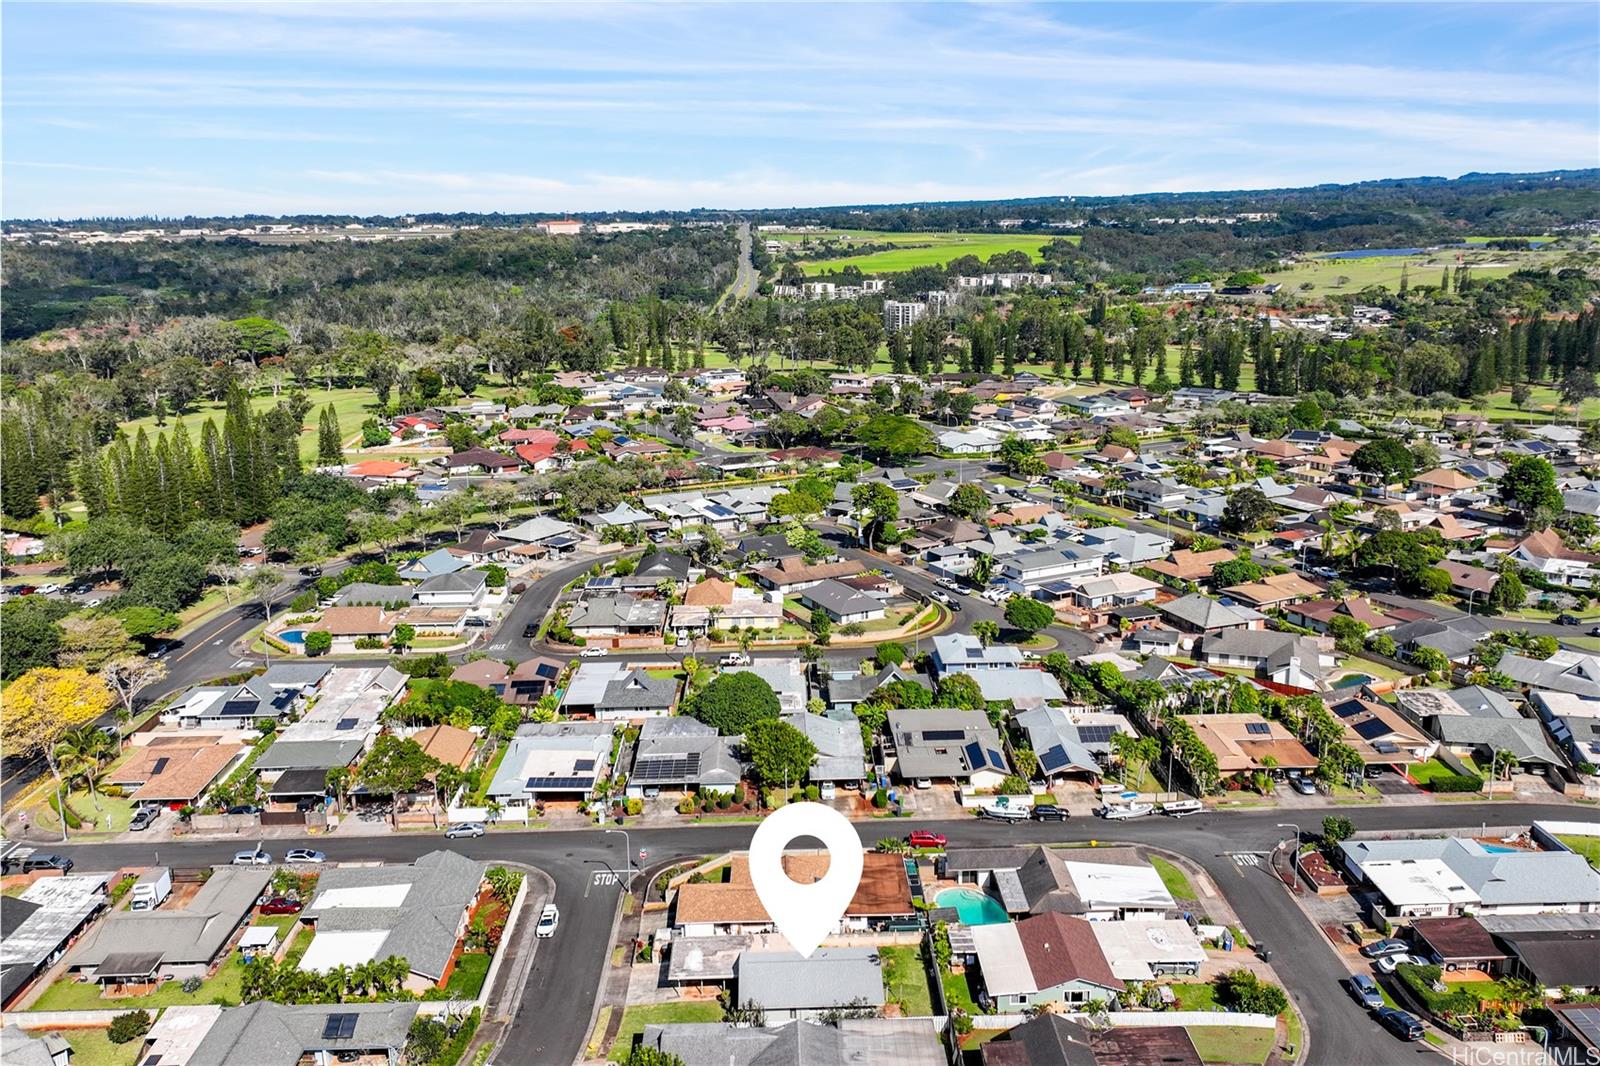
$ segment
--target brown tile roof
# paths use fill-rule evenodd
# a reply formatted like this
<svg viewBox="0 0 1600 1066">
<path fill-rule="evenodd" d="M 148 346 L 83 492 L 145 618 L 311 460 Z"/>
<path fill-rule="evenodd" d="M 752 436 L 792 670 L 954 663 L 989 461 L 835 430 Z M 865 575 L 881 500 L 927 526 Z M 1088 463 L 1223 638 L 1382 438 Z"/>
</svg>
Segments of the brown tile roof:
<svg viewBox="0 0 1600 1066">
<path fill-rule="evenodd" d="M 1527 536 L 1517 546 L 1537 558 L 1559 559 L 1579 562 L 1600 563 L 1600 556 L 1574 551 L 1566 547 L 1559 535 L 1551 528 Z"/>
<path fill-rule="evenodd" d="M 1074 980 L 1088 981 L 1103 987 L 1119 990 L 1125 989 L 1124 982 L 1114 975 L 1087 921 L 1055 912 L 1048 912 L 1018 922 L 1016 930 L 1037 986 L 1043 991 Z"/>
<path fill-rule="evenodd" d="M 1223 590 L 1231 597 L 1255 606 L 1267 605 L 1319 595 L 1325 590 L 1321 587 L 1291 572 L 1266 576 L 1259 581 L 1229 587 Z"/>
<path fill-rule="evenodd" d="M 507 678 L 508 669 L 503 662 L 490 659 L 481 659 L 461 665 L 453 670 L 450 676 L 451 681 L 468 683 L 481 687 L 488 687 L 491 683 L 502 682 Z"/>
<path fill-rule="evenodd" d="M 678 888 L 675 909 L 677 923 L 759 923 L 771 920 L 750 880 L 747 855 L 734 856 L 728 882 L 707 884 L 686 883 Z M 912 914 L 915 910 L 903 860 L 895 855 L 870 853 L 865 855 L 862 877 L 846 913 L 853 916 L 872 917 Z M 828 863 L 826 855 L 788 854 L 783 859 L 784 870 L 798 883 L 811 883 L 825 875 Z"/>
<path fill-rule="evenodd" d="M 1254 713 L 1189 714 L 1184 717 L 1194 730 L 1198 738 L 1216 757 L 1219 771 L 1224 774 L 1261 769 L 1266 758 L 1273 758 L 1280 768 L 1309 769 L 1318 766 L 1317 758 L 1283 726 Z M 1250 732 L 1249 725 L 1266 725 L 1266 732 Z"/>
<path fill-rule="evenodd" d="M 1469 489 L 1477 485 L 1477 481 L 1462 472 L 1439 467 L 1418 475 L 1413 479 L 1416 484 L 1456 491 Z"/>
<path fill-rule="evenodd" d="M 472 732 L 445 724 L 437 724 L 426 728 L 410 737 L 423 749 L 424 753 L 448 765 L 464 767 L 470 762 L 476 739 Z"/>
<path fill-rule="evenodd" d="M 1162 574 L 1186 581 L 1196 581 L 1208 577 L 1216 564 L 1232 560 L 1236 554 L 1228 548 L 1217 548 L 1208 551 L 1196 552 L 1189 549 L 1178 549 L 1172 552 L 1168 559 L 1146 564 L 1150 569 Z"/>
<path fill-rule="evenodd" d="M 1446 961 L 1505 959 L 1506 955 L 1491 935 L 1474 916 L 1426 918 L 1412 919 L 1412 928 L 1417 937 L 1426 942 Z"/>
<path fill-rule="evenodd" d="M 335 636 L 347 636 L 388 635 L 393 631 L 394 623 L 378 606 L 335 606 L 325 610 L 320 621 L 308 628 L 315 630 L 324 630 Z"/>
<path fill-rule="evenodd" d="M 138 754 L 118 772 L 118 777 L 124 780 L 140 780 L 145 781 L 131 796 L 135 801 L 194 802 L 203 794 L 241 751 L 242 745 L 213 743 L 198 745 L 155 742 L 137 750 Z"/>
<path fill-rule="evenodd" d="M 734 583 L 716 578 L 709 578 L 690 588 L 683 598 L 684 605 L 705 606 L 727 606 L 732 603 Z"/>
<path fill-rule="evenodd" d="M 756 571 L 757 575 L 773 585 L 784 585 L 857 575 L 864 572 L 866 568 L 862 563 L 849 560 L 812 564 L 805 564 L 803 557 L 797 556 L 784 559 L 776 566 Z"/>
</svg>

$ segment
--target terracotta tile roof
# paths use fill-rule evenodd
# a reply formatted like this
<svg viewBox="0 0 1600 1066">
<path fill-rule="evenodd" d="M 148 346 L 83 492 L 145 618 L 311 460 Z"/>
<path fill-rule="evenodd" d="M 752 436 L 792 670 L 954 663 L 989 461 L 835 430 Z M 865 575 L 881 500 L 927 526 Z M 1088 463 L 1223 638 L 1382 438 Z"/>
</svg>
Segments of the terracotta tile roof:
<svg viewBox="0 0 1600 1066">
<path fill-rule="evenodd" d="M 1413 479 L 1416 484 L 1456 491 L 1469 489 L 1478 485 L 1476 480 L 1459 471 L 1439 467 L 1418 475 Z"/>
<path fill-rule="evenodd" d="M 734 584 L 723 579 L 709 578 L 690 588 L 683 598 L 684 605 L 705 606 L 727 606 L 732 604 Z"/>
<path fill-rule="evenodd" d="M 678 925 L 697 923 L 761 923 L 771 921 L 750 880 L 747 855 L 733 857 L 728 882 L 707 884 L 686 883 L 678 888 L 675 906 L 675 920 Z M 870 853 L 865 855 L 862 877 L 846 913 L 853 916 L 868 917 L 891 916 L 915 913 L 903 859 L 894 855 Z M 798 883 L 810 883 L 825 875 L 828 863 L 826 855 L 790 854 L 783 858 L 784 870 Z"/>
<path fill-rule="evenodd" d="M 1215 565 L 1235 559 L 1235 552 L 1227 548 L 1218 548 L 1197 553 L 1189 549 L 1178 549 L 1172 552 L 1168 559 L 1146 563 L 1151 570 L 1186 581 L 1194 581 L 1209 577 Z"/>
<path fill-rule="evenodd" d="M 420 475 L 419 470 L 407 463 L 388 460 L 373 459 L 350 465 L 346 470 L 347 476 L 358 477 L 394 477 L 398 476 L 413 477 Z"/>
<path fill-rule="evenodd" d="M 191 802 L 197 800 L 241 751 L 242 747 L 236 744 L 220 744 L 188 745 L 153 743 L 138 750 L 138 754 L 117 775 L 127 781 L 143 778 L 144 782 L 130 797 L 136 801 Z"/>
</svg>

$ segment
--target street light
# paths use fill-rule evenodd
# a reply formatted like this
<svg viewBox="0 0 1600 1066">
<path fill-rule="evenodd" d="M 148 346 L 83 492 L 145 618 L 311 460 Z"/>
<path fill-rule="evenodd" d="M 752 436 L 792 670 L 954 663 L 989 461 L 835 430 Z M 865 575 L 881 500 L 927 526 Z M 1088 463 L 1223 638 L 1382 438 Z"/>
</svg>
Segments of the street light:
<svg viewBox="0 0 1600 1066">
<path fill-rule="evenodd" d="M 633 865 L 631 843 L 627 830 L 609 829 L 602 830 L 606 834 L 621 834 L 624 838 L 625 860 L 627 864 L 626 883 L 627 891 L 631 892 L 631 884 L 633 873 Z"/>
<path fill-rule="evenodd" d="M 1291 872 L 1298 872 L 1298 847 L 1301 835 L 1301 830 L 1297 823 L 1277 823 L 1276 828 L 1289 828 L 1294 830 L 1293 842 L 1294 844 L 1294 850 L 1291 856 Z"/>
</svg>

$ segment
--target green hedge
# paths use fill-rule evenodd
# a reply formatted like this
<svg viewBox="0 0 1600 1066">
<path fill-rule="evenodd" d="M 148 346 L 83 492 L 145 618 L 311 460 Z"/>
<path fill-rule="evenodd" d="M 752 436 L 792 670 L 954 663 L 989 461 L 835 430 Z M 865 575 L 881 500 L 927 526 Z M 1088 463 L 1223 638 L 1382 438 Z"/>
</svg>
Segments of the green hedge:
<svg viewBox="0 0 1600 1066">
<path fill-rule="evenodd" d="M 1447 793 L 1468 793 L 1481 791 L 1484 785 L 1484 779 L 1475 775 L 1451 774 L 1433 778 L 1427 785 L 1428 791 Z"/>
<path fill-rule="evenodd" d="M 58 792 L 52 791 L 49 796 L 49 805 L 59 818 L 64 818 L 68 829 L 79 829 L 83 823 L 81 818 L 69 804 L 66 805 L 64 813 Z"/>
</svg>

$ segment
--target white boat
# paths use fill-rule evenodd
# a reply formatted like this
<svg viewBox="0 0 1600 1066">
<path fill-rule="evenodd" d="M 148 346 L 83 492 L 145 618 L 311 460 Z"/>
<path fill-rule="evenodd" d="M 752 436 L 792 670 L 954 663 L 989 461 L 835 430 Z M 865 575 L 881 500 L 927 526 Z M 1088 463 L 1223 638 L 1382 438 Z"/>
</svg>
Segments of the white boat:
<svg viewBox="0 0 1600 1066">
<path fill-rule="evenodd" d="M 1190 799 L 1186 800 L 1171 801 L 1162 803 L 1160 807 L 1160 813 L 1170 817 L 1179 818 L 1203 812 L 1205 808 L 1199 800 Z"/>
<path fill-rule="evenodd" d="M 1153 813 L 1154 809 L 1153 804 L 1136 802 L 1124 805 L 1117 805 L 1107 804 L 1102 811 L 1102 817 L 1108 820 L 1121 820 L 1141 817 Z"/>
</svg>

